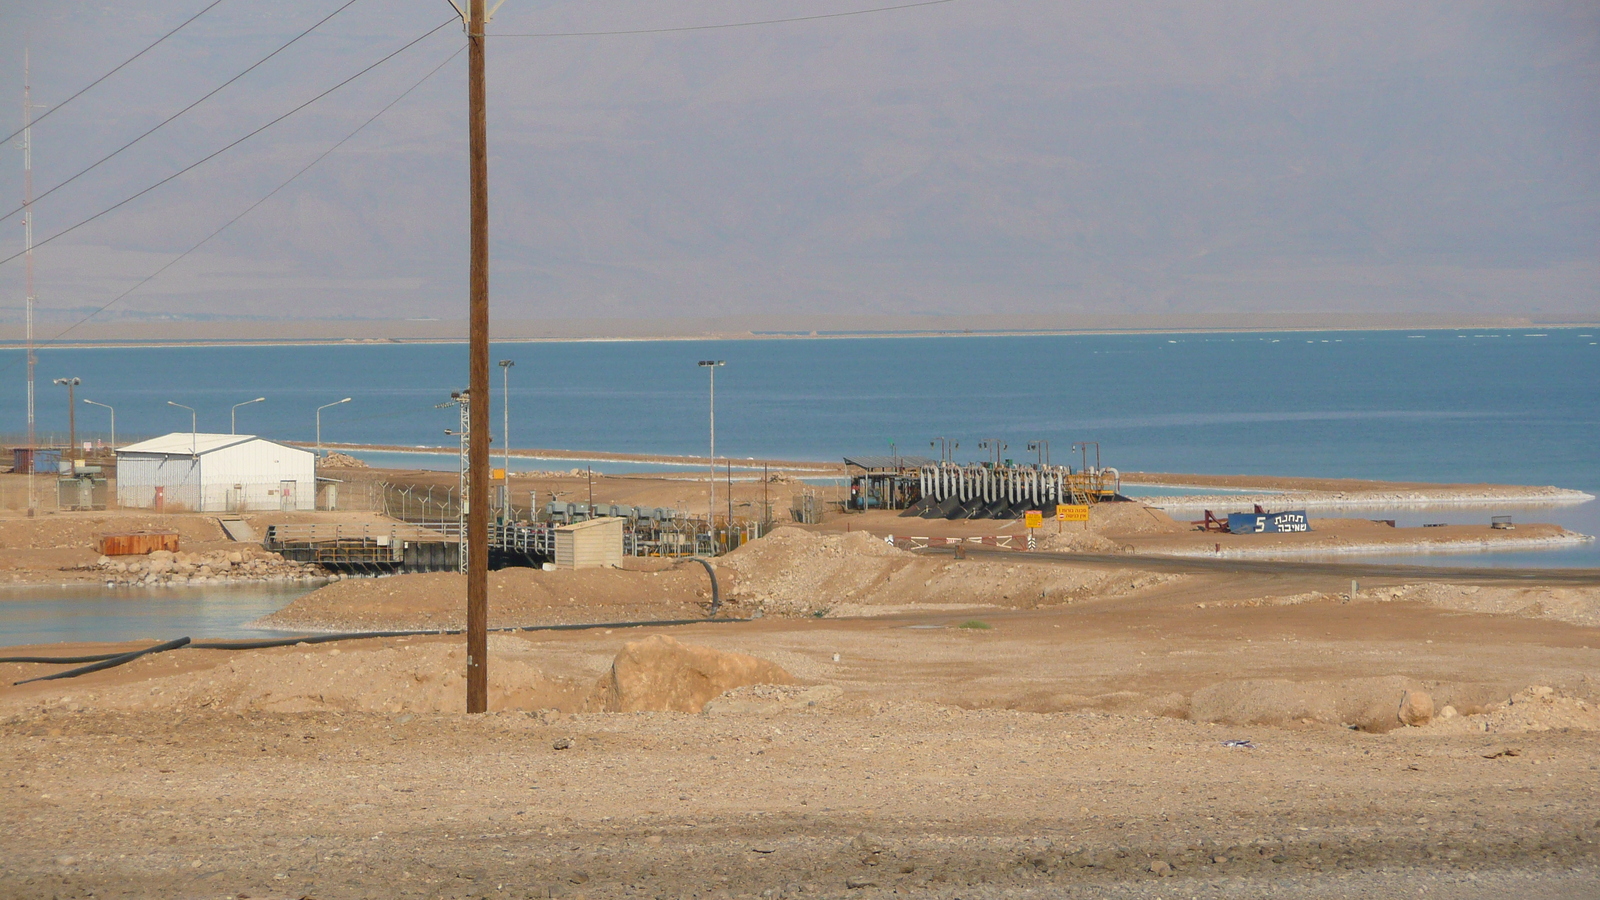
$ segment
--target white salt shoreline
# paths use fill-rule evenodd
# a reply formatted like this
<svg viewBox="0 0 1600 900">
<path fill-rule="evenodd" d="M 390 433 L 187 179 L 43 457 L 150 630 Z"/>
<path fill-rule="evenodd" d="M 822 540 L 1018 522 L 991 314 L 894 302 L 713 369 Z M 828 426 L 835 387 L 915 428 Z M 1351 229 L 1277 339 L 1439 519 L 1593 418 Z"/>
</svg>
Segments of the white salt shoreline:
<svg viewBox="0 0 1600 900">
<path fill-rule="evenodd" d="M 1561 535 L 1532 538 L 1518 538 L 1513 536 L 1448 540 L 1421 540 L 1402 542 L 1381 542 L 1318 544 L 1295 546 L 1278 545 L 1245 548 L 1231 547 L 1218 551 L 1201 548 L 1153 552 L 1144 555 L 1189 558 L 1278 558 L 1294 556 L 1351 555 L 1445 555 L 1552 550 L 1586 545 L 1595 541 L 1595 537 L 1574 532 L 1567 532 Z"/>
<path fill-rule="evenodd" d="M 1446 507 L 1468 509 L 1538 508 L 1575 505 L 1595 500 L 1594 495 L 1579 491 L 1556 488 L 1544 488 L 1516 492 L 1406 491 L 1344 492 L 1294 491 L 1263 492 L 1249 494 L 1159 495 L 1134 498 L 1137 502 L 1170 510 L 1197 511 L 1249 504 L 1259 504 L 1277 509 L 1288 508 L 1328 511 L 1378 511 L 1400 508 Z"/>
</svg>

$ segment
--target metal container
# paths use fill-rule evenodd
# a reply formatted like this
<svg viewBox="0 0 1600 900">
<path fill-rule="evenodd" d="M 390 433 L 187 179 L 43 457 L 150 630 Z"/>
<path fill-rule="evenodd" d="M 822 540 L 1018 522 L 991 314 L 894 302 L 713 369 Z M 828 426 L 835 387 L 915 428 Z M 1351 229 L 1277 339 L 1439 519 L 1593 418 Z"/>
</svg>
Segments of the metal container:
<svg viewBox="0 0 1600 900">
<path fill-rule="evenodd" d="M 171 532 L 139 532 L 101 535 L 99 548 L 102 555 L 109 556 L 132 555 L 145 555 L 157 550 L 179 552 L 179 536 L 176 531 Z"/>
</svg>

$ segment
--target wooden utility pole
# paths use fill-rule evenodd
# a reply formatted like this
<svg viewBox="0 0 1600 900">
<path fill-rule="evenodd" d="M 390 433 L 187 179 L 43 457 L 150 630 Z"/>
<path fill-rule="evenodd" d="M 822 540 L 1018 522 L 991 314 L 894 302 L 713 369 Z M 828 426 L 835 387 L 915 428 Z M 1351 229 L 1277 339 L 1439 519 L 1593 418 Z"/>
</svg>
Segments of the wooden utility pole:
<svg viewBox="0 0 1600 900">
<path fill-rule="evenodd" d="M 470 326 L 469 355 L 470 410 L 468 511 L 466 540 L 468 555 L 467 584 L 467 691 L 466 706 L 468 714 L 487 712 L 488 525 L 489 499 L 489 448 L 490 442 L 488 186 L 486 135 L 485 52 L 486 0 L 466 0 L 466 29 L 468 45 L 468 99 L 470 194 L 470 263 L 469 286 Z"/>
</svg>

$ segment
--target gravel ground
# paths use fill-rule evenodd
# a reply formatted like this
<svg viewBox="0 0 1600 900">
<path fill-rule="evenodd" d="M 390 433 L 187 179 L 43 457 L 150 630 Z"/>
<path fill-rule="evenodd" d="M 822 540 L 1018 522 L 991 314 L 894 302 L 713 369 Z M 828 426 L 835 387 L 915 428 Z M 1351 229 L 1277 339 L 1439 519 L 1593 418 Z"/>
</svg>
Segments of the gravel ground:
<svg viewBox="0 0 1600 900">
<path fill-rule="evenodd" d="M 1591 732 L 1415 738 L 1334 730 L 1251 729 L 1088 714 L 1034 714 L 846 701 L 763 715 L 493 713 L 481 717 L 308 714 L 299 716 L 191 714 L 162 719 L 82 712 L 33 714 L 8 719 L 0 895 L 16 897 L 652 897 L 1351 896 L 1594 896 L 1600 834 L 1597 755 Z M 1250 738 L 1254 750 L 1224 746 L 1232 738 Z"/>
</svg>

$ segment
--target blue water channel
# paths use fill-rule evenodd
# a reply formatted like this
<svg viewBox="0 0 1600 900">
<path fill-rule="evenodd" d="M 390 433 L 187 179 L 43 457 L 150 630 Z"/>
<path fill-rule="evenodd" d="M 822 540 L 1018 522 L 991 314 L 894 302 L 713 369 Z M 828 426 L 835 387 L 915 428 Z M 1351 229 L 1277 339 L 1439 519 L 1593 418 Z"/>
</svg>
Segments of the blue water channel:
<svg viewBox="0 0 1600 900">
<path fill-rule="evenodd" d="M 185 636 L 196 638 L 263 638 L 294 633 L 249 628 L 247 623 L 278 610 L 314 588 L 302 585 L 260 585 L 172 587 L 112 587 L 81 585 L 11 587 L 0 589 L 0 646 L 77 642 L 167 640 Z"/>
</svg>

